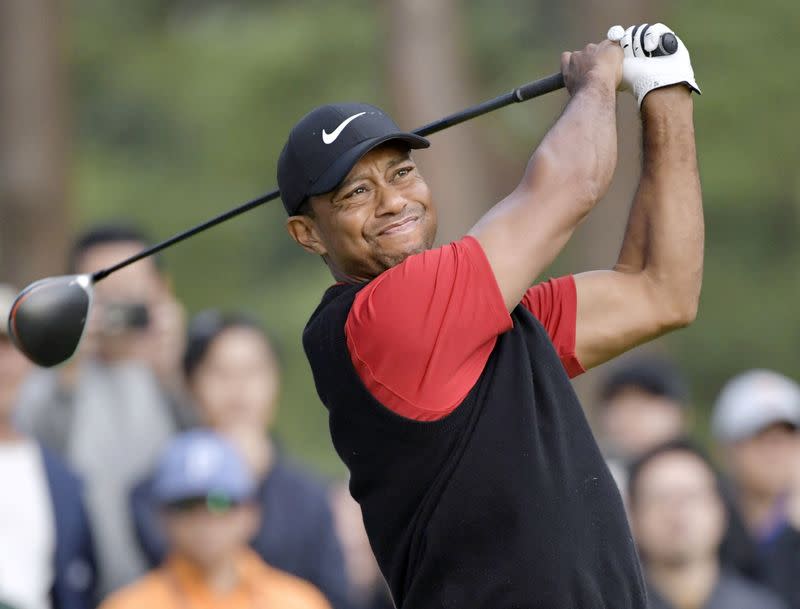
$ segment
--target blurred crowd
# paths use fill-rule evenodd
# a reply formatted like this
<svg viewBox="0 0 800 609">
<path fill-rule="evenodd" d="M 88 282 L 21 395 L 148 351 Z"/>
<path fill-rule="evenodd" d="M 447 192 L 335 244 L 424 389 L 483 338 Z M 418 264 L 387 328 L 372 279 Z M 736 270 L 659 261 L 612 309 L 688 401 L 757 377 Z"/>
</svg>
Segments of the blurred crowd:
<svg viewBox="0 0 800 609">
<path fill-rule="evenodd" d="M 282 368 L 280 350 L 259 321 L 243 312 L 208 310 L 188 320 L 159 258 L 148 258 L 98 283 L 82 347 L 69 363 L 57 369 L 36 369 L 15 350 L 0 323 L 0 477 L 6 490 L 0 505 L 0 607 L 19 609 L 184 609 L 203 608 L 390 609 L 393 605 L 369 546 L 358 505 L 351 499 L 345 481 L 324 481 L 290 458 L 271 432 L 280 395 Z M 753 370 L 738 374 L 720 389 L 711 417 L 712 454 L 690 440 L 698 423 L 686 381 L 675 364 L 656 358 L 630 357 L 615 365 L 600 387 L 595 410 L 597 436 L 622 493 L 640 554 L 652 609 L 800 609 L 800 385 L 773 371 Z M 94 227 L 76 239 L 69 261 L 71 273 L 84 273 L 105 267 L 147 246 L 147 238 L 133 227 L 121 224 Z M 17 290 L 0 284 L 0 314 L 5 319 Z"/>
</svg>

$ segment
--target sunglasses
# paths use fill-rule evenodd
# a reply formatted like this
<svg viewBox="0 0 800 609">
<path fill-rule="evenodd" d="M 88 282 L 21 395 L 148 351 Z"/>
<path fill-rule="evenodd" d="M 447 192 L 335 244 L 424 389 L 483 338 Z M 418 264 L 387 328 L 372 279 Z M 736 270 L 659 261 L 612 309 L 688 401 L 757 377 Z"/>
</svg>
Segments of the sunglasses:
<svg viewBox="0 0 800 609">
<path fill-rule="evenodd" d="M 213 514 L 225 514 L 242 503 L 236 501 L 226 495 L 218 493 L 210 493 L 204 496 L 190 497 L 167 503 L 164 507 L 167 511 L 176 513 L 187 512 L 202 508 Z"/>
</svg>

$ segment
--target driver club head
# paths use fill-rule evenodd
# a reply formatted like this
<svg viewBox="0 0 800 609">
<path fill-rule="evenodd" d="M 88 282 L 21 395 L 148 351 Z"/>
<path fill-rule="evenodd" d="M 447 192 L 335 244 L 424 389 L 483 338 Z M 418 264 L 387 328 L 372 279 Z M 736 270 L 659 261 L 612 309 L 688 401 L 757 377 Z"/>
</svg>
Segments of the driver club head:
<svg viewBox="0 0 800 609">
<path fill-rule="evenodd" d="M 14 344 L 26 357 L 39 366 L 50 367 L 63 363 L 74 354 L 79 344 L 85 328 L 92 300 L 93 282 L 91 275 L 68 275 L 42 279 L 29 285 L 16 298 L 9 313 L 8 324 L 9 334 Z"/>
</svg>

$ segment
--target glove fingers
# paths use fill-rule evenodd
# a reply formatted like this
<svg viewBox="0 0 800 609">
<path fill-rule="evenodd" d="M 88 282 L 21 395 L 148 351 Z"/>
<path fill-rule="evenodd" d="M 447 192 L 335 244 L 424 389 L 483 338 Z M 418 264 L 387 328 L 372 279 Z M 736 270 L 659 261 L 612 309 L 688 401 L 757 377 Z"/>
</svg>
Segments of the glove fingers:
<svg viewBox="0 0 800 609">
<path fill-rule="evenodd" d="M 608 31 L 607 35 L 607 39 L 613 42 L 619 42 L 624 36 L 626 30 L 620 25 L 616 25 L 611 27 Z"/>
<path fill-rule="evenodd" d="M 642 29 L 641 39 L 642 37 L 642 47 L 647 54 L 651 53 L 659 47 L 662 35 L 668 33 L 675 33 L 661 22 Z"/>
<path fill-rule="evenodd" d="M 625 57 L 634 57 L 633 50 L 632 39 L 632 35 L 634 30 L 636 26 L 631 26 L 626 29 L 624 34 L 622 38 L 619 42 L 623 50 Z"/>
</svg>

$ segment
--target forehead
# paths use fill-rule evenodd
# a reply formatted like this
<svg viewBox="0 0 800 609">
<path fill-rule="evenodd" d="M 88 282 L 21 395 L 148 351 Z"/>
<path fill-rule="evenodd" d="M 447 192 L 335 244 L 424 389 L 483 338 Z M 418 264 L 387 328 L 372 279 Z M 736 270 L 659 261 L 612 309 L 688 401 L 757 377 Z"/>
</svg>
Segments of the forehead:
<svg viewBox="0 0 800 609">
<path fill-rule="evenodd" d="M 244 326 L 235 326 L 226 329 L 219 333 L 208 346 L 207 350 L 203 358 L 203 363 L 210 365 L 227 364 L 234 361 L 240 363 L 243 359 L 265 363 L 271 367 L 277 366 L 277 360 L 272 346 L 267 338 L 257 329 Z"/>
<path fill-rule="evenodd" d="M 410 158 L 410 147 L 406 143 L 399 141 L 389 141 L 371 150 L 361 157 L 354 167 L 350 171 L 344 181 L 351 179 L 368 168 L 376 166 L 380 168 L 382 166 L 396 160 L 401 160 Z"/>
<path fill-rule="evenodd" d="M 81 252 L 77 260 L 78 272 L 91 272 L 114 264 L 125 258 L 137 253 L 145 248 L 147 244 L 137 241 L 116 241 L 112 242 L 95 244 Z M 131 266 L 156 271 L 155 264 L 151 258 L 147 258 Z"/>
<path fill-rule="evenodd" d="M 103 298 L 114 299 L 147 299 L 160 289 L 161 283 L 161 275 L 153 259 L 147 258 L 122 269 L 97 285 L 94 292 Z M 108 267 L 122 260 L 139 252 L 146 246 L 142 243 L 135 241 L 122 241 L 92 246 L 82 253 L 77 261 L 77 273 L 87 273 Z"/>
<path fill-rule="evenodd" d="M 716 477 L 707 464 L 695 455 L 688 452 L 676 452 L 667 453 L 654 457 L 652 461 L 646 464 L 639 477 L 639 486 L 643 488 L 648 487 L 669 488 L 674 486 L 697 485 L 713 485 Z"/>
</svg>

